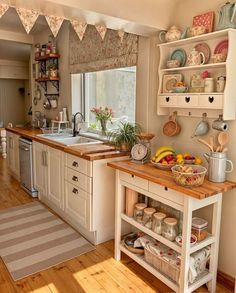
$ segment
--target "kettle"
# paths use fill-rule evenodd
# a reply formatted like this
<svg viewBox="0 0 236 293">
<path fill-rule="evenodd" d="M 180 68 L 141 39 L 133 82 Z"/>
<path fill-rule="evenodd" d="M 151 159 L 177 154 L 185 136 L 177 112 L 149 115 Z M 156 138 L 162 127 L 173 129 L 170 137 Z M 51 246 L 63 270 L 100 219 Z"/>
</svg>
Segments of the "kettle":
<svg viewBox="0 0 236 293">
<path fill-rule="evenodd" d="M 236 24 L 233 22 L 236 11 L 236 5 L 235 3 L 231 4 L 230 2 L 226 2 L 226 4 L 221 7 L 219 11 L 219 18 L 218 23 L 216 27 L 216 30 L 222 30 L 228 28 L 236 28 Z"/>
</svg>

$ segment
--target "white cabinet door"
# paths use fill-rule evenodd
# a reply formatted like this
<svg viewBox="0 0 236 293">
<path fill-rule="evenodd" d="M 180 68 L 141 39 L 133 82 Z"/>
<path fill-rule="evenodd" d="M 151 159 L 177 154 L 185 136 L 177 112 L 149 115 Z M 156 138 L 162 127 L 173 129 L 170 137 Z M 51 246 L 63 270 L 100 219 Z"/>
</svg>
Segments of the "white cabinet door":
<svg viewBox="0 0 236 293">
<path fill-rule="evenodd" d="M 7 160 L 10 171 L 14 177 L 15 177 L 18 181 L 20 177 L 19 158 L 19 136 L 13 133 L 7 131 Z"/>
<path fill-rule="evenodd" d="M 39 195 L 40 200 L 42 196 L 47 197 L 47 176 L 46 157 L 46 153 L 47 147 L 44 145 L 40 143 L 34 142 L 33 145 L 33 156 L 34 176 L 34 183 L 35 187 L 38 191 Z"/>
<path fill-rule="evenodd" d="M 48 147 L 47 151 L 46 160 L 48 179 L 48 197 L 50 201 L 51 201 L 57 206 L 62 209 L 63 209 L 63 179 L 63 154 L 64 153 L 59 150 L 49 147 Z"/>
<path fill-rule="evenodd" d="M 65 182 L 65 211 L 69 217 L 71 217 L 74 221 L 78 223 L 82 226 L 88 229 L 89 229 L 90 225 L 91 217 L 91 195 L 87 193 L 83 190 L 72 184 L 68 182 Z"/>
</svg>

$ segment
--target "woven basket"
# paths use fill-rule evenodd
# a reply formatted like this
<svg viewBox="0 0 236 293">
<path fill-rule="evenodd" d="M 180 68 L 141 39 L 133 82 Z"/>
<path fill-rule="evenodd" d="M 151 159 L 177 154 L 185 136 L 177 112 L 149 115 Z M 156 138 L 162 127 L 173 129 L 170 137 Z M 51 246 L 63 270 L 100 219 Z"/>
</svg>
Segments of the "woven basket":
<svg viewBox="0 0 236 293">
<path fill-rule="evenodd" d="M 180 268 L 169 263 L 169 262 L 155 254 L 154 254 L 147 249 L 145 247 L 145 260 L 159 271 L 164 274 L 172 280 L 177 283 L 179 283 L 180 272 Z"/>
</svg>

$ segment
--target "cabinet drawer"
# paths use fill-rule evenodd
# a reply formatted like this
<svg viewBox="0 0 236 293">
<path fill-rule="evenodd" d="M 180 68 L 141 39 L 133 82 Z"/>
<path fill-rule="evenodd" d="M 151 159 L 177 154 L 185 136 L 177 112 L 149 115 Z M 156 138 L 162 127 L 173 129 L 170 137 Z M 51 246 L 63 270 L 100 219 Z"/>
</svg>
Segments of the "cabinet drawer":
<svg viewBox="0 0 236 293">
<path fill-rule="evenodd" d="M 198 95 L 182 95 L 177 97 L 178 101 L 178 106 L 185 108 L 196 107 L 198 106 Z"/>
<path fill-rule="evenodd" d="M 79 172 L 77 172 L 67 167 L 66 166 L 65 175 L 65 179 L 72 184 L 76 186 L 89 193 L 93 192 L 92 191 L 92 187 L 91 189 L 92 184 L 91 182 L 91 178 Z"/>
<path fill-rule="evenodd" d="M 180 193 L 176 191 L 172 190 L 160 185 L 149 181 L 149 192 L 153 193 L 165 199 L 166 199 L 171 202 L 175 203 L 179 205 L 183 205 L 184 203 L 184 196 Z"/>
<path fill-rule="evenodd" d="M 159 96 L 159 105 L 162 107 L 176 106 L 177 104 L 177 97 L 175 96 L 171 96 L 165 95 L 167 96 Z"/>
<path fill-rule="evenodd" d="M 71 184 L 67 181 L 65 184 L 65 211 L 68 215 L 69 217 L 73 218 L 74 221 L 78 223 L 84 227 L 89 229 L 90 227 L 91 218 L 90 218 L 92 214 L 91 209 L 91 195 L 90 195 L 81 189 L 76 186 Z"/>
<path fill-rule="evenodd" d="M 199 98 L 199 108 L 214 109 L 222 109 L 223 107 L 223 95 L 209 95 L 205 94 L 207 95 L 200 95 Z"/>
<path fill-rule="evenodd" d="M 92 171 L 91 164 L 92 164 L 91 162 L 86 160 L 72 155 L 66 154 L 66 163 L 65 161 L 66 166 L 74 170 L 89 176 L 91 176 Z"/>
<path fill-rule="evenodd" d="M 131 174 L 123 172 L 120 172 L 120 179 L 126 182 L 136 186 L 145 190 L 148 190 L 148 180 L 143 179 Z"/>
</svg>

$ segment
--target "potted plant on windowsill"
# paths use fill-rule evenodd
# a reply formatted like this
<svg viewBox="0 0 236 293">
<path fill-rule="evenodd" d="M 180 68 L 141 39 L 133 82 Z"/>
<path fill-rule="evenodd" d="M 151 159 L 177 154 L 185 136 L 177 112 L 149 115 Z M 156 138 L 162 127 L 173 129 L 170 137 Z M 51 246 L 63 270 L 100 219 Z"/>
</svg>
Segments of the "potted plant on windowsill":
<svg viewBox="0 0 236 293">
<path fill-rule="evenodd" d="M 141 132 L 141 127 L 137 124 L 133 124 L 129 122 L 125 122 L 123 123 L 121 122 L 118 127 L 118 129 L 113 130 L 108 134 L 109 141 L 122 151 L 130 151 L 134 144 L 138 143 L 138 139 L 137 135 Z"/>
</svg>

